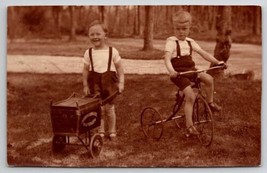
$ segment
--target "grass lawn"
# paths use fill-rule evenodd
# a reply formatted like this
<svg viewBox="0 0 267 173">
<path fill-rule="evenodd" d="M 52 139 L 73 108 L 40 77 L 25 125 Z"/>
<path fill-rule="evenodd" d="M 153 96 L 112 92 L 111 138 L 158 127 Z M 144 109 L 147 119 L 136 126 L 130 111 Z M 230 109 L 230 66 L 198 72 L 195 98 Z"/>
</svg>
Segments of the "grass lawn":
<svg viewBox="0 0 267 173">
<path fill-rule="evenodd" d="M 126 75 L 126 81 L 125 92 L 117 98 L 116 105 L 118 136 L 117 141 L 104 140 L 104 147 L 99 157 L 95 159 L 91 159 L 84 147 L 68 146 L 59 154 L 53 154 L 51 145 L 53 133 L 51 125 L 50 112 L 50 100 L 56 101 L 65 99 L 74 92 L 82 95 L 82 80 L 81 75 L 75 74 L 56 75 L 42 74 L 18 73 L 7 73 L 8 88 L 7 105 L 7 160 L 10 165 L 25 166 L 31 166 L 102 167 L 195 167 L 217 166 L 258 166 L 261 162 L 261 81 L 239 81 L 231 79 L 216 82 L 216 91 L 215 100 L 223 106 L 223 115 L 215 115 L 215 133 L 214 140 L 211 146 L 207 148 L 200 146 L 198 140 L 191 138 L 186 138 L 175 126 L 173 122 L 164 123 L 164 133 L 162 138 L 158 142 L 147 140 L 142 132 L 140 128 L 140 114 L 143 109 L 148 106 L 154 106 L 165 117 L 171 112 L 174 101 L 176 88 L 171 83 L 167 75 Z"/>
</svg>

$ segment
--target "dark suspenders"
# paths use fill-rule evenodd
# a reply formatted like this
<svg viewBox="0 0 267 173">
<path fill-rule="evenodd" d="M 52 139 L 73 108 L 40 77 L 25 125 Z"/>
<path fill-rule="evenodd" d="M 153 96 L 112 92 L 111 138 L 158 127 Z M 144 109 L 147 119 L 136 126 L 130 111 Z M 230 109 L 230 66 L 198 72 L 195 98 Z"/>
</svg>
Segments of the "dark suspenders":
<svg viewBox="0 0 267 173">
<path fill-rule="evenodd" d="M 89 48 L 89 57 L 90 59 L 91 71 L 94 71 L 93 61 L 92 56 L 92 48 Z"/>
<path fill-rule="evenodd" d="M 111 66 L 112 54 L 112 47 L 109 47 L 109 54 L 108 67 L 107 71 L 110 71 Z"/>
<path fill-rule="evenodd" d="M 192 47 L 191 42 L 187 40 L 188 44 L 190 48 L 190 55 L 192 55 Z"/>
<path fill-rule="evenodd" d="M 112 54 L 112 47 L 109 47 L 109 57 L 107 71 L 110 71 L 111 66 Z M 91 71 L 94 71 L 93 61 L 92 54 L 92 48 L 89 48 L 89 56 L 91 67 Z"/>
<path fill-rule="evenodd" d="M 181 56 L 180 51 L 180 46 L 178 40 L 176 40 L 176 47 L 177 53 L 177 57 L 180 57 Z"/>
<path fill-rule="evenodd" d="M 177 53 L 177 57 L 180 57 L 181 56 L 181 52 L 180 47 L 178 40 L 176 40 L 176 45 Z M 192 55 L 192 46 L 190 41 L 186 40 L 190 48 L 190 55 Z"/>
</svg>

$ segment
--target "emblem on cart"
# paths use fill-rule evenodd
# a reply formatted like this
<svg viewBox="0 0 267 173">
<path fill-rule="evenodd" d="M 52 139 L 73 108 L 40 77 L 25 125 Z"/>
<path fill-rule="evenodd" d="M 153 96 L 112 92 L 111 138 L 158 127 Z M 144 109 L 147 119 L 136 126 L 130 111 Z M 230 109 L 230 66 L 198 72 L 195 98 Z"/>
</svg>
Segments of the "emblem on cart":
<svg viewBox="0 0 267 173">
<path fill-rule="evenodd" d="M 91 112 L 87 114 L 83 117 L 82 122 L 81 122 L 84 127 L 89 127 L 95 124 L 95 123 L 97 119 L 97 112 Z"/>
</svg>

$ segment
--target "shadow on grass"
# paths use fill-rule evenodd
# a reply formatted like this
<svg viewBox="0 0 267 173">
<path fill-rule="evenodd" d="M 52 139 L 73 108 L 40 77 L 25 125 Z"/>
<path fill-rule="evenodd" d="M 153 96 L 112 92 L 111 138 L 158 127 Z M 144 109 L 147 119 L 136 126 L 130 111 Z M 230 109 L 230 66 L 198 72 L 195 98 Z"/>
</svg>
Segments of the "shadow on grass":
<svg viewBox="0 0 267 173">
<path fill-rule="evenodd" d="M 65 99 L 74 92 L 82 95 L 82 80 L 81 75 L 76 74 L 60 75 L 36 74 L 24 73 L 20 74 L 12 73 L 7 73 L 8 86 L 7 95 L 7 142 L 8 146 L 7 151 L 7 157 L 9 165 L 24 166 L 47 166 L 80 167 L 177 167 L 244 166 L 257 166 L 260 164 L 261 138 L 261 133 L 260 129 L 261 121 L 261 81 L 240 81 L 228 79 L 216 82 L 216 91 L 215 100 L 224 107 L 223 115 L 215 115 L 215 133 L 214 140 L 211 146 L 207 148 L 200 145 L 197 139 L 185 138 L 181 131 L 177 129 L 173 122 L 164 123 L 164 132 L 161 140 L 157 141 L 151 141 L 145 138 L 140 127 L 140 113 L 146 106 L 151 106 L 159 110 L 160 114 L 165 117 L 171 112 L 174 101 L 176 89 L 174 85 L 169 81 L 169 77 L 164 75 L 126 75 L 126 81 L 125 92 L 117 98 L 116 103 L 117 122 L 118 136 L 116 141 L 105 140 L 103 150 L 99 157 L 95 159 L 91 159 L 83 146 L 79 147 L 67 146 L 61 154 L 55 155 L 52 152 L 51 143 L 53 134 L 51 124 L 49 109 L 51 99 L 55 101 Z"/>
</svg>

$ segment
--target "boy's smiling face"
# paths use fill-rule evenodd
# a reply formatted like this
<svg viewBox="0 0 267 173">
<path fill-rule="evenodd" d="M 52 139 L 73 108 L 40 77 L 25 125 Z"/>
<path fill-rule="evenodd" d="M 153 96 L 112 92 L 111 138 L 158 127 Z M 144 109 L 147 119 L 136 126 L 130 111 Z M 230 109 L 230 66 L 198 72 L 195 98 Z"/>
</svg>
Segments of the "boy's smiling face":
<svg viewBox="0 0 267 173">
<path fill-rule="evenodd" d="M 89 33 L 89 38 L 91 42 L 95 47 L 100 48 L 98 47 L 103 47 L 105 44 L 106 33 L 104 31 L 101 25 L 95 25 L 91 27 L 90 26 Z"/>
<path fill-rule="evenodd" d="M 188 22 L 178 23 L 180 22 L 176 23 L 175 22 L 174 27 L 176 37 L 180 40 L 185 40 L 186 38 L 189 34 L 191 25 L 190 26 L 190 22 Z"/>
</svg>

